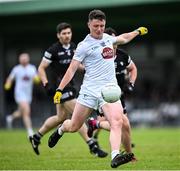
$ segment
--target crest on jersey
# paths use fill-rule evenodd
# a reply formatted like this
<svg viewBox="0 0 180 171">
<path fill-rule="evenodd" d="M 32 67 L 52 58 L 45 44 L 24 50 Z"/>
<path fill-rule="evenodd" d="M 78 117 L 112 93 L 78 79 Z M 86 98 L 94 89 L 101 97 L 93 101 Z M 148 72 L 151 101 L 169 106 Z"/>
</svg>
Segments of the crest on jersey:
<svg viewBox="0 0 180 171">
<path fill-rule="evenodd" d="M 103 47 L 102 55 L 104 59 L 108 59 L 113 58 L 113 49 L 112 49 L 109 47 L 105 47 L 104 49 Z"/>
<path fill-rule="evenodd" d="M 30 79 L 30 77 L 26 75 L 25 76 L 24 75 L 22 79 L 25 81 L 29 81 Z"/>
<path fill-rule="evenodd" d="M 100 45 L 104 47 L 105 46 L 106 46 L 105 42 L 101 42 Z"/>
</svg>

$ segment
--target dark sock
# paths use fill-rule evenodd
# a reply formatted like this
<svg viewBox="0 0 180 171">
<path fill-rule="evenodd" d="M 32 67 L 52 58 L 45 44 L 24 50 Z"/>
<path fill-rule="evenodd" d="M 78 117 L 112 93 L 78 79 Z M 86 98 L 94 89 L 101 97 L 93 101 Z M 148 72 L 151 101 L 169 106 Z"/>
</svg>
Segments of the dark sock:
<svg viewBox="0 0 180 171">
<path fill-rule="evenodd" d="M 97 140 L 95 141 L 97 141 L 99 133 L 97 130 L 94 134 L 93 138 Z"/>
<path fill-rule="evenodd" d="M 95 143 L 93 139 L 91 139 L 86 142 L 88 145 L 90 149 L 95 145 Z"/>
<path fill-rule="evenodd" d="M 89 146 L 94 143 L 93 139 L 91 139 L 86 142 Z"/>
<path fill-rule="evenodd" d="M 35 134 L 38 139 L 40 139 L 44 136 L 39 132 L 38 132 Z"/>
</svg>

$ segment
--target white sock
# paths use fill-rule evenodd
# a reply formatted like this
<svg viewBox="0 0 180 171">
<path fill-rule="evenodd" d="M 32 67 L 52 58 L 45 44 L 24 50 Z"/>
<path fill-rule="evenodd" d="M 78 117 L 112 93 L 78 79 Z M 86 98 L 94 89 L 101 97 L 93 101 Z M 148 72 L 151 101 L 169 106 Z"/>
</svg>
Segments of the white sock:
<svg viewBox="0 0 180 171">
<path fill-rule="evenodd" d="M 59 135 L 63 135 L 64 131 L 63 133 L 63 125 L 61 125 L 58 129 L 58 133 Z"/>
<path fill-rule="evenodd" d="M 119 150 L 113 150 L 111 153 L 111 159 L 113 159 L 118 153 L 119 155 Z"/>
<path fill-rule="evenodd" d="M 7 122 L 12 122 L 13 119 L 12 115 L 8 115 L 6 118 Z"/>
<path fill-rule="evenodd" d="M 100 127 L 100 121 L 97 120 L 96 126 L 98 130 Z"/>
<path fill-rule="evenodd" d="M 12 129 L 12 125 L 13 119 L 12 115 L 8 115 L 7 117 L 6 115 L 6 121 L 7 127 L 8 129 Z"/>
<path fill-rule="evenodd" d="M 32 128 L 27 128 L 28 136 L 32 136 L 34 133 Z"/>
</svg>

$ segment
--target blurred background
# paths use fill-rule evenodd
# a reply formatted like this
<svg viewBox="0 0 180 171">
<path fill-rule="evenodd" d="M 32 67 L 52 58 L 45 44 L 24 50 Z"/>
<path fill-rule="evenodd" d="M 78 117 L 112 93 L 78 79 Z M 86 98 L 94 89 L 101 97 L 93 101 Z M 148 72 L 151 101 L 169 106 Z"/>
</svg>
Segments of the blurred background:
<svg viewBox="0 0 180 171">
<path fill-rule="evenodd" d="M 138 69 L 138 77 L 135 86 L 135 92 L 127 98 L 127 109 L 131 123 L 135 126 L 176 126 L 180 125 L 180 11 L 180 1 L 178 0 L 94 0 L 89 1 L 83 0 L 16 0 L 0 1 L 0 127 L 5 127 L 5 117 L 16 109 L 16 106 L 13 95 L 13 89 L 6 93 L 3 88 L 5 80 L 13 66 L 18 63 L 18 54 L 25 51 L 31 54 L 31 63 L 38 66 L 40 62 L 44 52 L 50 45 L 56 41 L 56 25 L 61 22 L 68 22 L 72 24 L 73 30 L 73 40 L 76 44 L 82 40 L 89 31 L 87 27 L 87 19 L 89 12 L 93 9 L 100 9 L 106 13 L 107 19 L 107 27 L 111 26 L 116 29 L 119 34 L 131 31 L 141 26 L 146 26 L 149 30 L 149 34 L 143 37 L 138 37 L 128 44 L 122 47 L 127 51 L 135 63 Z M 55 107 L 52 102 L 52 99 L 47 96 L 41 85 L 34 86 L 34 93 L 32 105 L 32 118 L 33 126 L 38 127 L 42 124 L 47 117 L 55 113 Z M 78 72 L 76 75 L 77 88 L 78 90 L 82 80 L 82 75 Z M 15 127 L 23 126 L 22 121 L 18 120 L 13 123 Z"/>
</svg>

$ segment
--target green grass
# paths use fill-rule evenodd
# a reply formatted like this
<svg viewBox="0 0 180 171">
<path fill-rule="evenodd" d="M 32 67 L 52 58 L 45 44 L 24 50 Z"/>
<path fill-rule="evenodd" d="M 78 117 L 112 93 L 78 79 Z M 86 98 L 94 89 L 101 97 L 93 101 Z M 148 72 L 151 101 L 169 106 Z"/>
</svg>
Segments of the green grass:
<svg viewBox="0 0 180 171">
<path fill-rule="evenodd" d="M 105 158 L 98 158 L 90 154 L 86 144 L 83 141 L 78 134 L 65 134 L 58 144 L 52 149 L 48 148 L 47 143 L 48 138 L 50 134 L 43 137 L 40 147 L 41 156 L 36 156 L 32 150 L 31 146 L 26 136 L 26 132 L 23 130 L 14 130 L 12 131 L 0 130 L 0 170 L 113 170 L 110 166 L 110 155 Z M 126 170 L 180 170 L 180 128 L 167 129 L 155 129 L 133 129 L 132 133 L 133 141 L 136 145 L 134 152 L 138 158 L 138 162 L 134 163 L 130 163 L 121 166 L 117 169 Z M 99 138 L 101 147 L 107 151 L 110 152 L 108 136 L 108 132 L 102 131 Z"/>
</svg>

